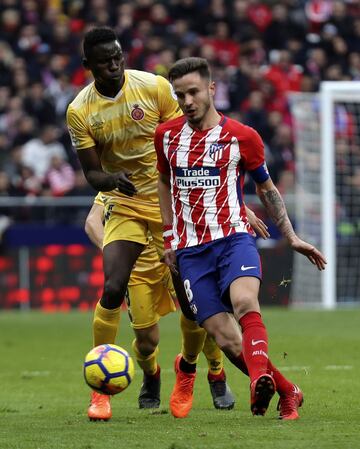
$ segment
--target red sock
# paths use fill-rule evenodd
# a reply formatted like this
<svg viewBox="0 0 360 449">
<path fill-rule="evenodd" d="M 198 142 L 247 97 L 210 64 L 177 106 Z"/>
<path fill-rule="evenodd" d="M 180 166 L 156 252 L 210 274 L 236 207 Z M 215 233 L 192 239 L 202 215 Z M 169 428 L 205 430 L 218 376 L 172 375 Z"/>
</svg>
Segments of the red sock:
<svg viewBox="0 0 360 449">
<path fill-rule="evenodd" d="M 272 364 L 270 360 L 268 362 L 268 370 L 269 374 L 271 374 L 276 384 L 276 388 L 280 396 L 284 394 L 289 393 L 293 391 L 293 383 L 292 383 L 286 379 L 276 367 Z"/>
<path fill-rule="evenodd" d="M 256 312 L 248 312 L 238 321 L 242 329 L 243 343 L 243 354 L 246 365 L 249 372 L 250 380 L 252 382 L 262 375 L 267 372 L 268 362 L 268 341 L 266 329 L 262 321 L 260 313 Z"/>
</svg>

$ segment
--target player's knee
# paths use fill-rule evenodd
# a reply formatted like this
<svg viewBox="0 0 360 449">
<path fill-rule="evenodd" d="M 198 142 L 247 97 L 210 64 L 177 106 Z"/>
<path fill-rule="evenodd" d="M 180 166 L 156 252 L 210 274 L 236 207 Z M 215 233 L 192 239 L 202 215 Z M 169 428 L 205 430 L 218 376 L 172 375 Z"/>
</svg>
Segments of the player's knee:
<svg viewBox="0 0 360 449">
<path fill-rule="evenodd" d="M 150 355 L 155 351 L 157 346 L 159 342 L 154 338 L 150 336 L 148 337 L 144 336 L 144 337 L 136 339 L 136 345 L 138 350 L 141 355 L 146 357 Z"/>
<path fill-rule="evenodd" d="M 122 302 L 126 292 L 126 284 L 125 284 L 119 280 L 113 279 L 107 279 L 104 285 L 104 288 L 102 300 L 108 302 L 106 303 L 111 303 L 112 306 L 119 306 Z"/>
<path fill-rule="evenodd" d="M 237 297 L 232 300 L 234 312 L 235 317 L 237 318 L 251 311 L 257 310 L 259 309 L 259 305 L 258 300 L 257 298 L 250 295 L 238 295 Z"/>
</svg>

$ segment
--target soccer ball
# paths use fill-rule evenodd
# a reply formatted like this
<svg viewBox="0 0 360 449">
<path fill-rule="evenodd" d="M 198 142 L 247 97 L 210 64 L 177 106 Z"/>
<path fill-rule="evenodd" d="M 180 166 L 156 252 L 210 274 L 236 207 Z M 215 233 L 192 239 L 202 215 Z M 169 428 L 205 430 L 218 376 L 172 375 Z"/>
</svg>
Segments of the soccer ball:
<svg viewBox="0 0 360 449">
<path fill-rule="evenodd" d="M 132 359 L 126 350 L 114 344 L 104 344 L 94 348 L 86 355 L 83 370 L 85 381 L 92 389 L 100 393 L 110 395 L 114 395 L 121 392 L 127 388 L 131 382 L 134 376 L 134 364 Z"/>
</svg>

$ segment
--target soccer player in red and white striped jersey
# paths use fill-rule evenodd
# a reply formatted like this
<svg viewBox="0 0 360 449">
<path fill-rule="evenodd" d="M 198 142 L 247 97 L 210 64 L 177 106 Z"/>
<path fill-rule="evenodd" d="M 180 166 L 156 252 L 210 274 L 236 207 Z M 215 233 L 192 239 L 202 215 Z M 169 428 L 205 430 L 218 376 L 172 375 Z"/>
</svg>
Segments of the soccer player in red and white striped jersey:
<svg viewBox="0 0 360 449">
<path fill-rule="evenodd" d="M 157 134 L 158 146 L 163 148 L 159 158 L 160 169 L 167 169 L 162 154 L 174 170 L 170 173 L 176 214 L 174 218 L 174 246 L 178 249 L 206 243 L 241 232 L 249 232 L 249 225 L 242 197 L 242 186 L 245 170 L 250 171 L 253 177 L 261 181 L 268 179 L 268 173 L 265 166 L 263 146 L 261 139 L 255 130 L 219 114 L 219 122 L 217 126 L 209 130 L 194 130 L 183 116 L 160 128 Z M 158 141 L 161 135 L 162 142 Z"/>
<path fill-rule="evenodd" d="M 199 324 L 205 328 L 235 365 L 241 368 L 245 362 L 250 377 L 251 409 L 253 414 L 264 415 L 273 394 L 278 389 L 280 396 L 280 417 L 284 419 L 298 419 L 298 409 L 302 402 L 302 393 L 297 387 L 286 380 L 269 361 L 267 332 L 261 317 L 258 297 L 261 278 L 261 262 L 245 212 L 242 190 L 244 175 L 247 171 L 256 183 L 257 193 L 269 214 L 294 250 L 304 254 L 320 270 L 325 269 L 326 259 L 316 248 L 300 239 L 295 233 L 287 214 L 283 201 L 266 168 L 263 142 L 255 130 L 217 112 L 213 100 L 215 88 L 207 61 L 201 58 L 186 58 L 174 64 L 168 74 L 184 116 L 158 126 L 155 136 L 159 175 L 158 185 L 161 211 L 164 225 L 165 251 L 165 261 L 174 271 L 178 265 L 191 308 Z M 242 329 L 242 345 L 239 330 L 231 315 L 232 313 Z M 177 391 L 175 386 L 171 401 L 176 402 Z"/>
</svg>

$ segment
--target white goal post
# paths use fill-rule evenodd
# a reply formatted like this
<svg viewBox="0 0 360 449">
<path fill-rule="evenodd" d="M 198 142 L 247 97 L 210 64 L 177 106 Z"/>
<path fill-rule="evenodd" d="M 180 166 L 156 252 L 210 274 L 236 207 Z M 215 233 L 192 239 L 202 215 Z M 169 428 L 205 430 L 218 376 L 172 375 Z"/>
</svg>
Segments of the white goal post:
<svg viewBox="0 0 360 449">
<path fill-rule="evenodd" d="M 289 98 L 293 122 L 295 145 L 296 173 L 295 204 L 295 223 L 299 236 L 321 248 L 327 259 L 327 266 L 324 272 L 320 273 L 301 255 L 294 255 L 294 261 L 291 292 L 291 303 L 295 306 L 309 306 L 327 309 L 333 309 L 341 305 L 360 305 L 360 81 L 342 81 L 340 82 L 322 82 L 320 92 L 316 94 L 304 93 L 291 94 Z"/>
</svg>

